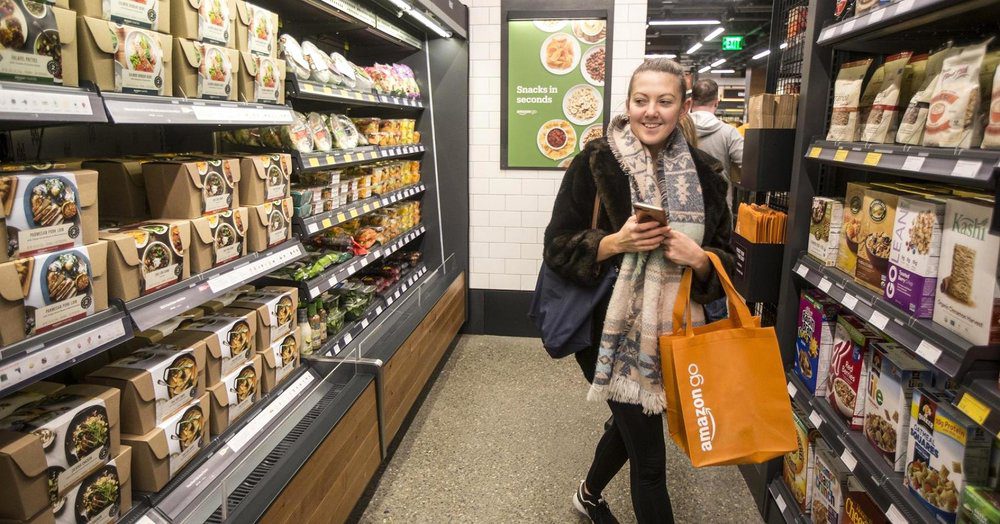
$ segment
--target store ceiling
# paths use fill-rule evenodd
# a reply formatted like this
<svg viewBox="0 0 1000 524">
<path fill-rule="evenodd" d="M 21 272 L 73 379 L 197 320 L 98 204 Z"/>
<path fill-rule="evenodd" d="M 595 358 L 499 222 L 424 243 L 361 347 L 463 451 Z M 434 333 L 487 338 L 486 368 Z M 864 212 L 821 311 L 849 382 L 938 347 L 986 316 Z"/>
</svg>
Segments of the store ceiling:
<svg viewBox="0 0 1000 524">
<path fill-rule="evenodd" d="M 646 54 L 675 54 L 681 63 L 696 70 L 725 57 L 726 63 L 719 68 L 736 69 L 735 77 L 741 74 L 754 54 L 767 48 L 770 31 L 770 20 L 773 0 L 649 0 L 647 17 L 649 21 L 664 20 L 680 21 L 691 20 L 719 20 L 719 25 L 648 25 Z M 722 35 L 741 35 L 745 37 L 744 49 L 740 51 L 722 51 Z M 725 28 L 724 32 L 707 42 L 703 39 L 719 27 Z M 702 43 L 701 48 L 690 54 L 685 53 L 698 42 Z"/>
</svg>

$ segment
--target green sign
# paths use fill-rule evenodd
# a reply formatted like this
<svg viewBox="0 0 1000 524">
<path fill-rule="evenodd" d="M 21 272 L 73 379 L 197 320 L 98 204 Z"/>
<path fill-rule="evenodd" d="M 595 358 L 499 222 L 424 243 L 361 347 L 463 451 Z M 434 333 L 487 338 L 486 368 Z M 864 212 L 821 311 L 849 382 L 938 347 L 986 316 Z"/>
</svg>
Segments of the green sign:
<svg viewBox="0 0 1000 524">
<path fill-rule="evenodd" d="M 603 113 L 604 97 L 606 42 L 606 20 L 541 20 L 508 22 L 507 95 L 507 123 L 503 139 L 506 145 L 506 168 L 551 168 L 566 167 L 587 142 L 603 135 L 605 117 Z"/>
<path fill-rule="evenodd" d="M 735 35 L 737 36 L 723 36 L 722 41 L 722 50 L 727 51 L 738 51 L 743 49 L 744 40 L 743 36 Z"/>
</svg>

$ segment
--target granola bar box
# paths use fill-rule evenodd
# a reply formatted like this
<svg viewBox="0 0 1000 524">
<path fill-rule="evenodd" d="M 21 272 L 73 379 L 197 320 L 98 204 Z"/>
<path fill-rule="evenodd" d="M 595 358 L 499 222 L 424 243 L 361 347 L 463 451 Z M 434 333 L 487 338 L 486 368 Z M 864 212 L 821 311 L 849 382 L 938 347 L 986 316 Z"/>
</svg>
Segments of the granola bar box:
<svg viewBox="0 0 1000 524">
<path fill-rule="evenodd" d="M 940 521 L 946 523 L 955 522 L 959 504 L 959 497 L 965 485 L 982 485 L 988 481 L 992 437 L 980 426 L 952 406 L 943 391 L 919 387 L 914 393 L 911 405 L 911 426 L 903 481 L 915 497 Z"/>
<path fill-rule="evenodd" d="M 839 308 L 834 301 L 817 290 L 808 290 L 803 292 L 800 300 L 799 315 L 796 343 L 796 359 L 794 363 L 794 371 L 814 396 L 822 397 L 827 395 L 827 378 L 829 374 L 831 356 L 833 352 L 833 337 Z"/>
<path fill-rule="evenodd" d="M 949 199 L 946 204 L 938 279 L 938 288 L 935 296 L 934 321 L 976 345 L 994 344 L 1000 342 L 1000 286 L 998 282 L 998 254 L 1000 250 L 1000 236 L 989 232 L 992 213 L 991 207 L 973 200 Z"/>
<path fill-rule="evenodd" d="M 185 466 L 192 460 L 199 451 L 209 444 L 210 438 L 208 427 L 210 415 L 209 398 L 207 393 L 181 409 L 162 423 L 158 424 L 154 430 L 142 435 L 122 434 L 122 442 L 132 448 L 132 478 L 133 488 L 139 491 L 158 492 Z"/>
<path fill-rule="evenodd" d="M 109 297 L 128 301 L 159 290 L 187 279 L 190 275 L 190 221 L 165 219 L 140 223 L 125 227 L 100 231 L 101 238 L 108 242 Z"/>
<path fill-rule="evenodd" d="M 262 372 L 260 355 L 254 355 L 253 358 L 226 376 L 216 385 L 209 389 L 211 416 L 210 430 L 213 436 L 220 435 L 235 421 L 245 414 L 260 397 L 260 384 Z"/>
<path fill-rule="evenodd" d="M 843 223 L 843 200 L 823 197 L 815 197 L 812 202 L 808 247 L 809 254 L 827 266 L 834 266 L 837 261 L 837 255 Z"/>
<path fill-rule="evenodd" d="M 841 522 L 840 518 L 843 513 L 845 496 L 848 491 L 848 483 L 851 476 L 850 472 L 839 459 L 825 442 L 818 440 L 815 447 L 817 455 L 815 467 L 815 474 L 814 487 L 810 515 L 812 522 L 821 523 L 837 523 Z"/>
<path fill-rule="evenodd" d="M 0 262 L 95 243 L 98 238 L 98 175 L 96 171 L 87 169 L 74 171 L 51 171 L 39 173 L 0 174 L 0 242 Z"/>
<path fill-rule="evenodd" d="M 900 196 L 897 205 L 884 295 L 885 299 L 916 318 L 929 318 L 933 316 L 935 291 L 940 254 L 942 230 L 945 210 L 945 199 L 930 197 Z"/>
<path fill-rule="evenodd" d="M 962 524 L 992 524 L 1000 522 L 1000 494 L 987 487 L 965 485 L 961 499 L 961 504 L 958 514 L 958 522 Z"/>
<path fill-rule="evenodd" d="M 250 360 L 255 352 L 256 313 L 238 309 L 225 309 L 215 314 L 204 317 L 183 327 L 162 340 L 164 344 L 183 345 L 204 340 L 207 346 L 206 367 L 206 383 L 208 387 L 214 386 L 227 376 Z"/>
<path fill-rule="evenodd" d="M 80 15 L 78 19 L 79 79 L 92 82 L 104 92 L 111 92 L 163 96 L 173 96 L 172 72 L 170 65 L 172 61 L 172 39 L 171 35 L 131 26 L 121 25 L 110 21 Z"/>
<path fill-rule="evenodd" d="M 863 321 L 850 315 L 842 315 L 838 317 L 834 337 L 833 351 L 830 362 L 828 400 L 838 413 L 844 418 L 851 429 L 860 430 L 863 425 L 869 378 L 869 354 L 872 344 L 880 340 L 879 336 L 867 327 Z"/>
<path fill-rule="evenodd" d="M 817 430 L 810 427 L 805 414 L 793 406 L 793 419 L 796 432 L 797 448 L 783 457 L 783 479 L 794 497 L 795 501 L 803 512 L 810 511 L 815 480 L 816 444 L 819 434 Z"/>
<path fill-rule="evenodd" d="M 215 267 L 238 259 L 247 255 L 247 244 L 246 240 L 247 220 L 246 208 L 237 208 L 231 211 L 225 211 L 191 220 L 192 237 L 191 242 L 191 274 L 198 274 Z"/>
<path fill-rule="evenodd" d="M 152 216 L 158 218 L 192 219 L 237 208 L 240 204 L 239 193 L 239 183 L 241 179 L 239 160 L 234 158 L 207 159 L 198 157 L 179 157 L 169 160 L 160 160 L 143 164 L 143 174 Z"/>
<path fill-rule="evenodd" d="M 854 277 L 858 283 L 880 293 L 885 287 L 887 276 L 892 234 L 895 223 L 895 212 L 900 194 L 892 191 L 870 188 L 865 191 L 862 206 L 862 215 L 860 236 L 861 242 L 857 248 L 857 261 Z"/>
<path fill-rule="evenodd" d="M 906 452 L 910 426 L 910 408 L 914 389 L 918 387 L 930 386 L 933 379 L 932 372 L 906 349 L 892 342 L 876 342 L 872 348 L 869 384 L 865 409 L 864 434 L 868 440 L 884 459 L 897 471 L 904 471 Z"/>
<path fill-rule="evenodd" d="M 864 192 L 870 186 L 864 183 L 850 182 L 847 186 L 844 200 L 843 217 L 843 225 L 838 247 L 836 267 L 852 277 L 855 275 L 858 251 L 862 241 L 861 230 L 861 223 L 863 216 Z"/>
</svg>

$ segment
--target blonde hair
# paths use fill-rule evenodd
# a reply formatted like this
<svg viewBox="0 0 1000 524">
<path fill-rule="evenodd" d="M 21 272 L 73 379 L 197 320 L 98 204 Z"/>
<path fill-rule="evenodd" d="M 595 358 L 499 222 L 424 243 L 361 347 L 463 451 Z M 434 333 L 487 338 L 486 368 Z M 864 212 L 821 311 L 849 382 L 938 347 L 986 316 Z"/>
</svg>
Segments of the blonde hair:
<svg viewBox="0 0 1000 524">
<path fill-rule="evenodd" d="M 698 139 L 696 127 L 689 113 L 683 113 L 678 120 L 678 125 L 685 139 L 690 146 L 697 148 L 698 146 Z"/>
<path fill-rule="evenodd" d="M 678 81 L 678 85 L 682 104 L 687 100 L 687 93 L 684 83 L 684 68 L 678 63 L 670 59 L 662 58 L 654 58 L 652 59 L 647 59 L 633 72 L 629 82 L 626 101 L 626 107 L 628 106 L 633 90 L 633 83 L 635 78 L 639 73 L 648 72 L 657 72 L 664 73 L 675 76 Z"/>
</svg>

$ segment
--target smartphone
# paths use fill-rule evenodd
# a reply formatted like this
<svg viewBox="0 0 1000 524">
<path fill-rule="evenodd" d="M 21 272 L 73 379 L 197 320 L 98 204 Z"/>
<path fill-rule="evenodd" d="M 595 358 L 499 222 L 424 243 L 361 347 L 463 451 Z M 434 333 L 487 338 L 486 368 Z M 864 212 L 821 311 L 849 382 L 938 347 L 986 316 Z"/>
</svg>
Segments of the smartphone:
<svg viewBox="0 0 1000 524">
<path fill-rule="evenodd" d="M 654 221 L 664 226 L 668 225 L 668 222 L 665 210 L 661 207 L 639 202 L 634 204 L 635 213 L 640 223 Z"/>
</svg>

